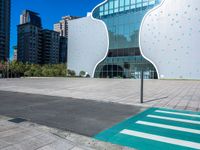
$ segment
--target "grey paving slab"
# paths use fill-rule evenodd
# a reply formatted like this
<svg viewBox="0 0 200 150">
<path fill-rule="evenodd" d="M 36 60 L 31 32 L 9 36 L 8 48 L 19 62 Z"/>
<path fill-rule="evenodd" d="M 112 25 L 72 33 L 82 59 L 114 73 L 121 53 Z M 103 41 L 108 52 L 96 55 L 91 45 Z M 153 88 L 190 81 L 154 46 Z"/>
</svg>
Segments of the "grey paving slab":
<svg viewBox="0 0 200 150">
<path fill-rule="evenodd" d="M 54 149 L 59 150 L 69 150 L 73 148 L 74 147 L 75 147 L 74 143 L 73 145 L 72 142 L 62 140 L 58 140 L 56 141 L 51 143 L 47 145 L 37 149 L 40 150 L 56 150 Z"/>
<path fill-rule="evenodd" d="M 0 149 L 3 150 L 67 150 L 76 149 L 87 150 L 100 149 L 99 147 L 101 147 L 101 149 L 109 150 L 123 150 L 128 149 L 128 148 L 115 145 L 108 143 L 98 141 L 92 138 L 87 137 L 69 132 L 64 131 L 53 128 L 51 128 L 37 124 L 29 122 L 17 123 L 10 123 L 8 120 L 11 118 L 5 117 L 3 120 L 0 115 L 0 120 L 2 125 L 3 125 L 3 122 L 6 126 L 7 124 L 11 124 L 16 127 L 14 128 L 13 128 L 9 131 L 13 131 L 12 138 L 6 138 L 7 142 L 1 140 L 5 138 L 0 138 Z M 19 138 L 19 133 L 23 133 L 29 131 L 28 133 L 28 137 L 22 140 L 13 140 L 15 137 L 15 139 Z M 35 131 L 39 132 L 39 134 L 35 136 Z M 19 132 L 15 132 L 16 130 L 20 131 L 18 129 L 23 129 Z M 82 142 L 80 141 L 86 141 L 86 143 Z M 65 135 L 69 135 L 66 138 Z"/>
<path fill-rule="evenodd" d="M 11 145 L 10 143 L 0 140 L 0 149 L 2 149 Z"/>
</svg>

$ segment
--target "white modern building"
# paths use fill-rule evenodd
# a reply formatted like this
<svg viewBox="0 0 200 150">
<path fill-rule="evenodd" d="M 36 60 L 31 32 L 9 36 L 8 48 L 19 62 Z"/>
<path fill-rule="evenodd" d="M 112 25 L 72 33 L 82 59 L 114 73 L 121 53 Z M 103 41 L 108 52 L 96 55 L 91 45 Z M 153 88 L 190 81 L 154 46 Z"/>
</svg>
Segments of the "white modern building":
<svg viewBox="0 0 200 150">
<path fill-rule="evenodd" d="M 200 0 L 107 0 L 95 7 L 95 8 L 90 15 L 84 18 L 73 20 L 69 22 L 68 61 L 68 68 L 75 71 L 77 75 L 81 70 L 88 72 L 93 77 L 113 78 L 114 77 L 133 78 L 137 79 L 141 77 L 141 71 L 143 70 L 146 79 L 154 79 L 158 78 L 171 79 L 200 79 L 200 50 L 198 45 L 200 37 Z"/>
</svg>

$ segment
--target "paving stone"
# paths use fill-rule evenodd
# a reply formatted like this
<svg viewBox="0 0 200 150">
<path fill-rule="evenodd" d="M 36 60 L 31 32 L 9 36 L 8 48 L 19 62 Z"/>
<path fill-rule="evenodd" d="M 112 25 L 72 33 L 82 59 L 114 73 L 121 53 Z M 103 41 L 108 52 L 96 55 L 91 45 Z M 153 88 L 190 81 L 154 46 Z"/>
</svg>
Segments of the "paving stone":
<svg viewBox="0 0 200 150">
<path fill-rule="evenodd" d="M 37 150 L 68 150 L 74 147 L 75 145 L 72 144 L 72 142 L 68 142 L 67 140 L 63 141 L 64 140 L 60 140 L 56 141 L 50 144 L 40 148 Z"/>
<path fill-rule="evenodd" d="M 0 149 L 10 146 L 11 144 L 4 141 L 0 140 Z"/>
<path fill-rule="evenodd" d="M 46 145 L 48 145 L 55 141 L 55 138 L 53 138 L 49 135 L 44 135 L 43 134 L 30 138 L 23 140 L 23 141 L 16 144 L 15 145 L 21 149 L 24 150 L 33 150 L 37 149 Z"/>
</svg>

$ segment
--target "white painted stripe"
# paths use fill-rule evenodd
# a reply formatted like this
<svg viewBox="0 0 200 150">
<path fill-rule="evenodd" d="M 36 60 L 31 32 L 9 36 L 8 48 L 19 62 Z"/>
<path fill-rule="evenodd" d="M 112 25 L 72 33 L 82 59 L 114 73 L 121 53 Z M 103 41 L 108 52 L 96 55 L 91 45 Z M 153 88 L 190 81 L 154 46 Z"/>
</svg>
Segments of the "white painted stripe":
<svg viewBox="0 0 200 150">
<path fill-rule="evenodd" d="M 168 117 L 153 115 L 147 115 L 147 117 L 155 118 L 160 119 L 168 120 L 181 122 L 188 123 L 196 124 L 200 125 L 200 121 L 196 121 L 192 120 L 183 119 Z"/>
<path fill-rule="evenodd" d="M 156 141 L 163 142 L 165 143 L 177 145 L 191 148 L 198 149 L 200 148 L 200 143 L 193 142 L 189 141 L 183 140 L 172 138 L 161 136 L 156 135 L 152 134 L 148 134 L 148 133 L 141 132 L 130 130 L 125 129 L 123 130 L 119 133 L 124 134 L 137 137 L 143 138 Z"/>
<path fill-rule="evenodd" d="M 143 121 L 138 121 L 135 123 L 140 124 L 150 126 L 162 128 L 174 130 L 186 132 L 197 134 L 200 134 L 200 130 L 193 129 L 181 127 L 174 126 L 162 124 L 149 122 Z"/>
<path fill-rule="evenodd" d="M 190 114 L 178 112 L 173 112 L 160 110 L 156 110 L 155 112 L 163 113 L 168 114 L 172 114 L 184 116 L 195 117 L 200 118 L 200 115 Z"/>
</svg>

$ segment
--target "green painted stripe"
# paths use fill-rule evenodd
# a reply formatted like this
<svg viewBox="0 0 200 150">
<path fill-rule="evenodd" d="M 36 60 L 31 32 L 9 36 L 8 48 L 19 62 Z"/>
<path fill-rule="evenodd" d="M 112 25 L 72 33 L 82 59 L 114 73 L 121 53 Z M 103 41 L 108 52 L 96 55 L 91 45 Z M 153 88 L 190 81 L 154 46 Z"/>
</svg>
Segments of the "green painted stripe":
<svg viewBox="0 0 200 150">
<path fill-rule="evenodd" d="M 189 128 L 193 129 L 200 130 L 200 126 L 198 125 L 192 124 L 188 124 L 180 122 L 175 121 L 171 121 L 160 119 L 152 118 L 148 117 L 145 117 L 140 119 L 141 121 L 145 121 L 157 123 L 161 123 L 162 124 L 175 126 L 180 127 Z"/>
<path fill-rule="evenodd" d="M 154 134 L 156 135 L 163 136 L 167 137 L 172 138 L 183 140 L 185 140 L 193 142 L 199 142 L 200 144 L 200 139 L 198 134 L 188 133 L 189 132 L 176 131 L 174 130 L 161 128 L 149 126 L 137 124 L 132 124 L 134 125 L 131 125 L 124 128 L 126 129 L 142 132 L 150 134 Z"/>
<path fill-rule="evenodd" d="M 200 122 L 200 118 L 186 116 L 182 116 L 173 114 L 168 114 L 156 112 L 152 112 L 152 113 L 148 115 L 154 115 L 168 117 L 176 118 L 183 119 L 191 120 L 198 121 Z"/>
<path fill-rule="evenodd" d="M 117 134 L 108 141 L 111 143 L 118 144 L 120 145 L 127 146 L 141 150 L 194 150 L 194 149 L 186 147 L 180 146 L 175 145 L 161 142 L 156 141 L 142 138 L 132 136 L 121 134 Z"/>
<path fill-rule="evenodd" d="M 200 115 L 200 112 L 196 112 L 183 110 L 177 110 L 164 108 L 156 108 L 154 109 L 166 111 L 175 112 L 185 113 L 189 114 Z"/>
</svg>

